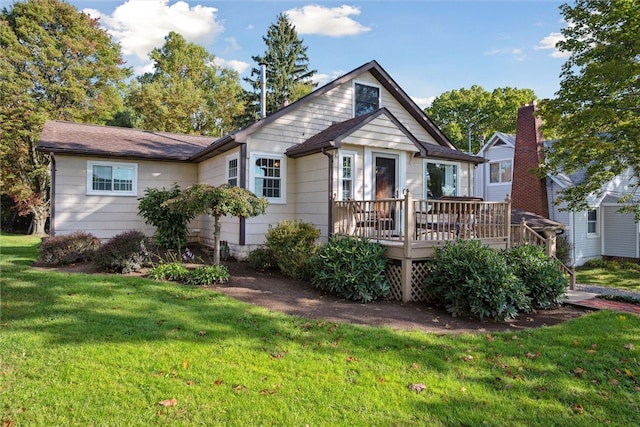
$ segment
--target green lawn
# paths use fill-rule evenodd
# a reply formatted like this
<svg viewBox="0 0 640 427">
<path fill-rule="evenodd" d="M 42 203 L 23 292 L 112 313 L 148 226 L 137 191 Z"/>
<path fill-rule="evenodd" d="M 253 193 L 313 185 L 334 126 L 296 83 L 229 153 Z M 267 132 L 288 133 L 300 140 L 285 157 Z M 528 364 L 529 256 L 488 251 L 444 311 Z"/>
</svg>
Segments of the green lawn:
<svg viewBox="0 0 640 427">
<path fill-rule="evenodd" d="M 640 292 L 640 271 L 620 268 L 595 268 L 581 267 L 576 270 L 576 283 L 596 285 L 606 287 L 617 288 L 635 292 Z M 612 266 L 616 265 L 614 262 Z"/>
<path fill-rule="evenodd" d="M 1 253 L 0 415 L 4 425 L 27 426 L 267 425 L 318 426 L 352 425 L 507 426 L 619 426 L 640 425 L 640 317 L 614 312 L 600 312 L 554 327 L 495 334 L 439 335 L 332 323 L 274 313 L 201 288 L 128 277 L 55 273 L 28 268 L 37 254 L 37 240 L 26 236 L 0 236 Z M 425 385 L 421 393 L 410 389 L 412 384 Z"/>
</svg>

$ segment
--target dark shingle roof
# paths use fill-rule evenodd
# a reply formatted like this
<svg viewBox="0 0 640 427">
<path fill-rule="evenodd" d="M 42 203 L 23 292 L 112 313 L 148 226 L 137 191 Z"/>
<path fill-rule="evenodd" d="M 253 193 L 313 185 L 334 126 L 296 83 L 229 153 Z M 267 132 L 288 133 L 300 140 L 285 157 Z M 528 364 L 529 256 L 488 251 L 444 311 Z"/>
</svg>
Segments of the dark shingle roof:
<svg viewBox="0 0 640 427">
<path fill-rule="evenodd" d="M 487 160 L 477 156 L 468 154 L 461 151 L 438 145 L 421 142 L 424 148 L 426 153 L 421 155 L 421 157 L 436 158 L 450 160 L 456 160 L 465 161 L 477 164 L 487 162 Z"/>
<path fill-rule="evenodd" d="M 211 137 L 152 131 L 58 121 L 47 121 L 40 137 L 38 149 L 45 152 L 84 155 L 185 161 L 202 150 L 215 140 Z"/>
</svg>

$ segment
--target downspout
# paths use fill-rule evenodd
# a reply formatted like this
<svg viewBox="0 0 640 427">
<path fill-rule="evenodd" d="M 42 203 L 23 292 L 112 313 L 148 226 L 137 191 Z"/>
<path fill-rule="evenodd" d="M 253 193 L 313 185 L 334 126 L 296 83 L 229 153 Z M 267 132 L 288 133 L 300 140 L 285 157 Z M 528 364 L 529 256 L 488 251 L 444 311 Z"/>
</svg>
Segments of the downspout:
<svg viewBox="0 0 640 427">
<path fill-rule="evenodd" d="M 247 152 L 246 143 L 242 143 L 240 146 L 240 174 L 239 179 L 241 188 L 248 189 L 247 176 Z M 240 217 L 239 224 L 239 240 L 238 244 L 243 247 L 246 243 L 246 217 Z"/>
<path fill-rule="evenodd" d="M 49 232 L 49 236 L 55 236 L 55 195 L 56 173 L 56 164 L 55 157 L 53 151 L 48 155 L 50 155 L 50 172 L 51 176 L 50 191 L 50 209 Z"/>
<path fill-rule="evenodd" d="M 328 181 L 329 179 L 328 188 L 328 238 L 333 234 L 333 200 L 334 184 L 333 179 L 334 175 L 333 170 L 333 153 L 327 153 L 324 147 L 321 152 L 328 157 Z"/>
</svg>

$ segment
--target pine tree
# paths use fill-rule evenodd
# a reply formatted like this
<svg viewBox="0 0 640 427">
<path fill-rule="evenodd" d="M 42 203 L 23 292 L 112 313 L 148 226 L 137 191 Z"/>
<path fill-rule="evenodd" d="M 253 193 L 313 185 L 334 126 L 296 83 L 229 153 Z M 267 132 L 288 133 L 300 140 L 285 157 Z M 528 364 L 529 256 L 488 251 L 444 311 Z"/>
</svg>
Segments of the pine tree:
<svg viewBox="0 0 640 427">
<path fill-rule="evenodd" d="M 248 113 L 257 119 L 260 107 L 261 69 L 259 64 L 265 63 L 266 67 L 266 113 L 270 114 L 276 111 L 286 104 L 291 103 L 311 92 L 316 86 L 311 77 L 317 72 L 309 69 L 309 59 L 307 55 L 307 47 L 303 45 L 303 40 L 298 37 L 295 27 L 285 14 L 280 14 L 275 23 L 268 28 L 267 35 L 263 37 L 267 49 L 262 56 L 253 56 L 252 58 L 259 66 L 252 68 L 251 77 L 244 79 L 253 86 L 254 92 L 248 95 Z"/>
</svg>

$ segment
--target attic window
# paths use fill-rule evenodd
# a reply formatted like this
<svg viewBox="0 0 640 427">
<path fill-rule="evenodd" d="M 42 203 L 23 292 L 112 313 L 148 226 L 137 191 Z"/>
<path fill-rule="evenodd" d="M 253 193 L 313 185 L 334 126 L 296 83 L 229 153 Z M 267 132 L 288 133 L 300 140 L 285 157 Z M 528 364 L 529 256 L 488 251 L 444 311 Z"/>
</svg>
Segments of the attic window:
<svg viewBox="0 0 640 427">
<path fill-rule="evenodd" d="M 380 108 L 380 88 L 359 83 L 354 83 L 354 116 L 358 116 L 363 115 Z"/>
</svg>

